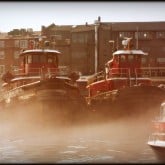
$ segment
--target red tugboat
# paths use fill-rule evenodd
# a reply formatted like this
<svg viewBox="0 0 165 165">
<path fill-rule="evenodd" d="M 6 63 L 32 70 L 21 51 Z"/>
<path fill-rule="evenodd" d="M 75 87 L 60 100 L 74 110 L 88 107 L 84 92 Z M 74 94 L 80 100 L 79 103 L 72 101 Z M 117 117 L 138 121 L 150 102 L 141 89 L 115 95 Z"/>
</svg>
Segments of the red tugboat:
<svg viewBox="0 0 165 165">
<path fill-rule="evenodd" d="M 139 112 L 140 108 L 144 114 L 144 107 L 142 108 L 137 107 L 141 105 L 147 105 L 145 106 L 151 105 L 152 101 L 152 106 L 159 105 L 164 100 L 165 96 L 165 91 L 154 85 L 152 85 L 152 81 L 149 76 L 150 72 L 149 68 L 142 68 L 142 59 L 148 55 L 141 50 L 135 50 L 131 49 L 132 47 L 132 42 L 131 38 L 126 38 L 122 43 L 124 46 L 124 50 L 118 50 L 113 53 L 113 58 L 105 64 L 105 71 L 101 73 L 96 74 L 89 82 L 88 87 L 87 85 L 88 93 L 87 102 L 91 108 L 96 110 L 94 111 L 102 112 L 103 106 L 112 116 L 112 112 L 120 116 L 122 114 L 126 115 L 135 113 L 134 108 L 137 108 Z"/>
<path fill-rule="evenodd" d="M 162 161 L 165 161 L 165 102 L 163 102 L 160 107 L 160 113 L 158 117 L 152 122 L 153 131 L 151 135 L 150 137 L 149 135 L 149 139 L 147 143 L 154 151 L 159 159 Z"/>
<path fill-rule="evenodd" d="M 41 109 L 49 113 L 50 111 L 55 114 L 59 113 L 63 113 L 65 115 L 72 115 L 78 113 L 76 112 L 82 113 L 82 110 L 85 104 L 85 99 L 82 97 L 78 88 L 74 83 L 79 77 L 77 74 L 71 74 L 67 67 L 59 67 L 59 56 L 61 55 L 60 51 L 43 48 L 41 49 L 36 49 L 26 50 L 20 53 L 20 66 L 19 70 L 18 70 L 13 73 L 8 72 L 1 78 L 5 81 L 2 85 L 0 100 L 0 104 L 3 109 L 15 109 L 13 108 L 20 109 L 21 104 L 23 109 L 37 109 Z"/>
</svg>

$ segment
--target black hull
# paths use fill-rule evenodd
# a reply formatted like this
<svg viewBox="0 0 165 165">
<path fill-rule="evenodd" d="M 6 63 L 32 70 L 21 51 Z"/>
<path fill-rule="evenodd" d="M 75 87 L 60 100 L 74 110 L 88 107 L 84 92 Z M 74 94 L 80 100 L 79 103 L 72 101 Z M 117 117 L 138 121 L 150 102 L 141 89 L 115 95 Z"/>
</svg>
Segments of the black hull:
<svg viewBox="0 0 165 165">
<path fill-rule="evenodd" d="M 114 95 L 116 96 L 108 97 L 99 97 L 99 99 L 95 99 L 91 100 L 91 104 L 88 106 L 98 115 L 103 116 L 108 118 L 114 118 L 112 119 L 123 117 L 137 116 L 141 115 L 143 116 L 148 115 L 148 119 L 151 120 L 155 115 L 159 113 L 159 108 L 161 103 L 164 101 L 165 97 L 165 90 L 162 89 L 154 86 L 136 86 L 134 87 L 121 89 Z"/>
<path fill-rule="evenodd" d="M 7 103 L 6 100 L 1 101 L 1 106 L 3 106 L 2 109 L 4 109 L 9 112 L 14 112 L 16 118 L 17 114 L 16 111 L 24 111 L 26 115 L 32 114 L 33 116 L 36 111 L 36 121 L 37 119 L 37 113 L 39 114 L 38 116 L 42 116 L 41 118 L 48 121 L 57 121 L 58 118 L 61 118 L 61 122 L 64 123 L 65 121 L 69 121 L 72 122 L 84 115 L 86 105 L 85 98 L 82 97 L 77 87 L 74 86 L 70 84 L 66 83 L 66 81 L 62 79 L 53 78 L 53 79 L 44 80 L 39 83 L 32 86 L 23 87 L 22 89 L 24 92 L 15 96 L 15 97 L 10 98 L 10 102 Z"/>
</svg>

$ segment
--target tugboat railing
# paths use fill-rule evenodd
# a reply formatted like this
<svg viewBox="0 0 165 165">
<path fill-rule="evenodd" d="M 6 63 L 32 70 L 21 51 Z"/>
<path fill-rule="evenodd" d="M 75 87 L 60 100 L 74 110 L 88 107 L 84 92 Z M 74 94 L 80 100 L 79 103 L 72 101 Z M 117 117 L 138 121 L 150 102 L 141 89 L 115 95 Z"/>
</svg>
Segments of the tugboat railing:
<svg viewBox="0 0 165 165">
<path fill-rule="evenodd" d="M 90 84 L 94 82 L 98 81 L 112 77 L 124 77 L 129 79 L 131 85 L 131 78 L 134 78 L 136 82 L 138 78 L 164 78 L 165 76 L 165 67 L 144 67 L 140 68 L 111 68 L 108 73 L 106 73 L 102 71 L 95 74 L 89 79 L 88 84 Z"/>
<path fill-rule="evenodd" d="M 17 69 L 13 70 L 12 74 L 17 77 L 18 76 L 22 75 L 26 76 L 27 74 L 27 76 L 31 75 L 44 77 L 59 76 L 64 76 L 68 75 L 70 70 L 68 66 L 59 66 L 59 68 L 44 68 L 46 67 L 38 68 L 29 68 L 28 73 L 24 72 L 24 70 L 22 69 Z"/>
<path fill-rule="evenodd" d="M 118 75 L 120 77 L 132 77 L 130 76 L 135 77 L 161 77 L 165 76 L 165 67 L 145 67 L 141 68 L 137 68 L 133 69 L 129 68 L 114 68 L 110 69 L 110 75 L 114 76 Z"/>
<path fill-rule="evenodd" d="M 141 68 L 136 68 L 137 71 L 142 73 L 140 74 L 145 77 L 145 76 L 148 77 L 161 77 L 165 76 L 165 67 L 145 67 Z"/>
</svg>

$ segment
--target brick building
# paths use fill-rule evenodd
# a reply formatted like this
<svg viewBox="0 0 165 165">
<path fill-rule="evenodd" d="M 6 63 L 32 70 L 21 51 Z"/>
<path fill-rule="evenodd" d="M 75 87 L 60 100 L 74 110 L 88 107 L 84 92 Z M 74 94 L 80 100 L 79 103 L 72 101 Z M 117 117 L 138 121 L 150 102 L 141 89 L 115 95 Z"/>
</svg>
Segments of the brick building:
<svg viewBox="0 0 165 165">
<path fill-rule="evenodd" d="M 19 52 L 23 49 L 27 49 L 29 45 L 29 41 L 40 37 L 40 35 L 44 36 L 46 40 L 50 40 L 50 48 L 59 50 L 62 54 L 60 57 L 60 65 L 64 65 L 68 66 L 73 70 L 80 71 L 83 75 L 92 74 L 97 71 L 100 71 L 104 69 L 104 65 L 108 60 L 112 58 L 112 52 L 116 49 L 123 49 L 121 44 L 124 37 L 133 37 L 134 49 L 141 49 L 145 52 L 149 54 L 148 59 L 144 62 L 144 66 L 149 66 L 153 67 L 158 66 L 165 67 L 165 22 L 101 22 L 100 17 L 93 24 L 77 25 L 78 26 L 67 25 L 61 26 L 53 24 L 47 27 L 42 26 L 40 32 L 35 32 L 31 35 L 23 36 L 10 36 L 1 32 L 0 37 L 0 75 L 9 69 L 17 67 L 19 62 L 18 59 Z M 115 42 L 108 42 L 113 41 Z"/>
<path fill-rule="evenodd" d="M 129 37 L 133 38 L 134 46 L 135 49 L 140 49 L 149 54 L 149 59 L 148 64 L 150 64 L 152 66 L 156 66 L 159 64 L 158 63 L 163 66 L 165 66 L 165 49 L 164 45 L 165 41 L 165 22 L 125 22 L 123 23 L 111 23 L 112 30 L 111 28 L 112 37 L 111 39 L 116 41 L 117 44 L 115 45 L 120 49 L 122 48 L 121 41 L 124 37 Z M 103 23 L 103 27 L 105 23 Z"/>
<path fill-rule="evenodd" d="M 73 27 L 71 36 L 71 60 L 72 58 L 71 65 L 72 69 L 75 70 L 81 71 L 84 74 L 92 74 L 94 71 L 94 65 L 95 57 L 94 59 L 95 49 L 95 40 L 94 29 L 94 25 L 87 25 L 87 23 L 84 27 L 84 25 L 79 25 L 75 27 Z"/>
<path fill-rule="evenodd" d="M 61 26 L 53 24 L 52 24 L 47 27 L 43 26 L 42 25 L 41 34 L 42 36 L 46 36 L 46 39 L 50 41 L 50 43 L 53 43 L 50 46 L 51 49 L 55 49 L 60 51 L 63 54 L 58 58 L 60 58 L 59 63 L 60 61 L 60 65 L 65 65 L 69 66 L 71 62 L 71 54 L 70 50 L 71 46 L 71 36 L 72 26 L 70 25 L 65 25 Z"/>
<path fill-rule="evenodd" d="M 89 74 L 94 71 L 96 49 L 95 51 L 96 39 L 95 37 L 97 32 L 97 61 L 98 61 L 97 67 L 97 71 L 100 71 L 104 69 L 104 65 L 111 57 L 112 59 L 112 54 L 113 50 L 118 49 L 123 49 L 122 40 L 126 37 L 131 37 L 133 40 L 133 45 L 134 49 L 140 49 L 149 54 L 147 60 L 142 62 L 144 66 L 157 67 L 165 67 L 165 44 L 164 46 L 165 40 L 165 22 L 123 22 L 113 23 L 99 22 L 98 24 L 90 25 L 85 25 L 80 28 L 79 26 L 75 29 L 72 30 L 72 37 L 71 52 L 74 61 L 75 59 L 74 67 L 76 70 L 76 54 L 81 62 L 77 67 L 79 69 L 85 74 Z M 74 36 L 76 35 L 80 37 L 77 39 L 77 43 L 74 43 Z M 114 41 L 114 45 L 111 43 L 108 41 Z M 97 26 L 97 31 L 96 31 L 95 27 Z M 87 38 L 90 40 L 85 40 Z M 79 39 L 79 44 L 78 42 Z"/>
<path fill-rule="evenodd" d="M 22 51 L 24 49 L 28 49 L 29 47 L 29 43 L 33 40 L 40 35 L 40 32 L 34 32 L 33 35 L 29 36 L 20 36 L 22 35 L 13 36 L 3 33 L 0 34 L 0 76 L 2 76 L 2 74 L 8 70 L 12 70 L 13 69 L 18 68 L 19 62 L 19 57 L 20 51 Z"/>
</svg>

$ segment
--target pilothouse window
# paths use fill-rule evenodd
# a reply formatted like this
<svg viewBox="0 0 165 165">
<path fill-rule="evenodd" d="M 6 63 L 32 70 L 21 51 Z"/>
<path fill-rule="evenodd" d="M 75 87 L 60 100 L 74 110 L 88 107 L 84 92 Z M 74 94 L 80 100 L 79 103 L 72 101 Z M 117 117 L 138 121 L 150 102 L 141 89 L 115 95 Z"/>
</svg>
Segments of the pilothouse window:
<svg viewBox="0 0 165 165">
<path fill-rule="evenodd" d="M 40 62 L 39 57 L 39 55 L 33 55 L 33 63 L 39 63 Z"/>
<path fill-rule="evenodd" d="M 132 55 L 128 55 L 128 61 L 131 62 L 134 60 L 134 56 Z"/>
<path fill-rule="evenodd" d="M 121 62 L 125 62 L 126 60 L 126 59 L 125 55 L 121 55 L 120 60 Z"/>
<path fill-rule="evenodd" d="M 40 58 L 40 62 L 42 63 L 46 63 L 46 56 L 45 55 L 41 55 Z"/>
<path fill-rule="evenodd" d="M 58 62 L 57 56 L 54 54 L 48 54 L 46 53 L 45 55 L 45 53 L 41 55 L 40 53 L 40 55 L 38 54 L 32 53 L 34 54 L 29 54 L 25 57 L 27 57 L 27 63 L 29 64 L 33 63 L 34 64 L 45 63 L 43 64 L 49 63 L 53 64 L 57 64 Z"/>
<path fill-rule="evenodd" d="M 52 57 L 49 57 L 48 59 L 48 63 L 52 63 L 53 61 Z"/>
<path fill-rule="evenodd" d="M 50 63 L 58 64 L 57 63 L 57 57 L 55 55 L 49 54 L 47 58 L 47 62 Z"/>
<path fill-rule="evenodd" d="M 32 63 L 32 55 L 29 55 L 28 58 L 28 63 Z"/>
<path fill-rule="evenodd" d="M 53 56 L 52 55 L 48 55 L 48 63 L 53 63 Z"/>
</svg>

